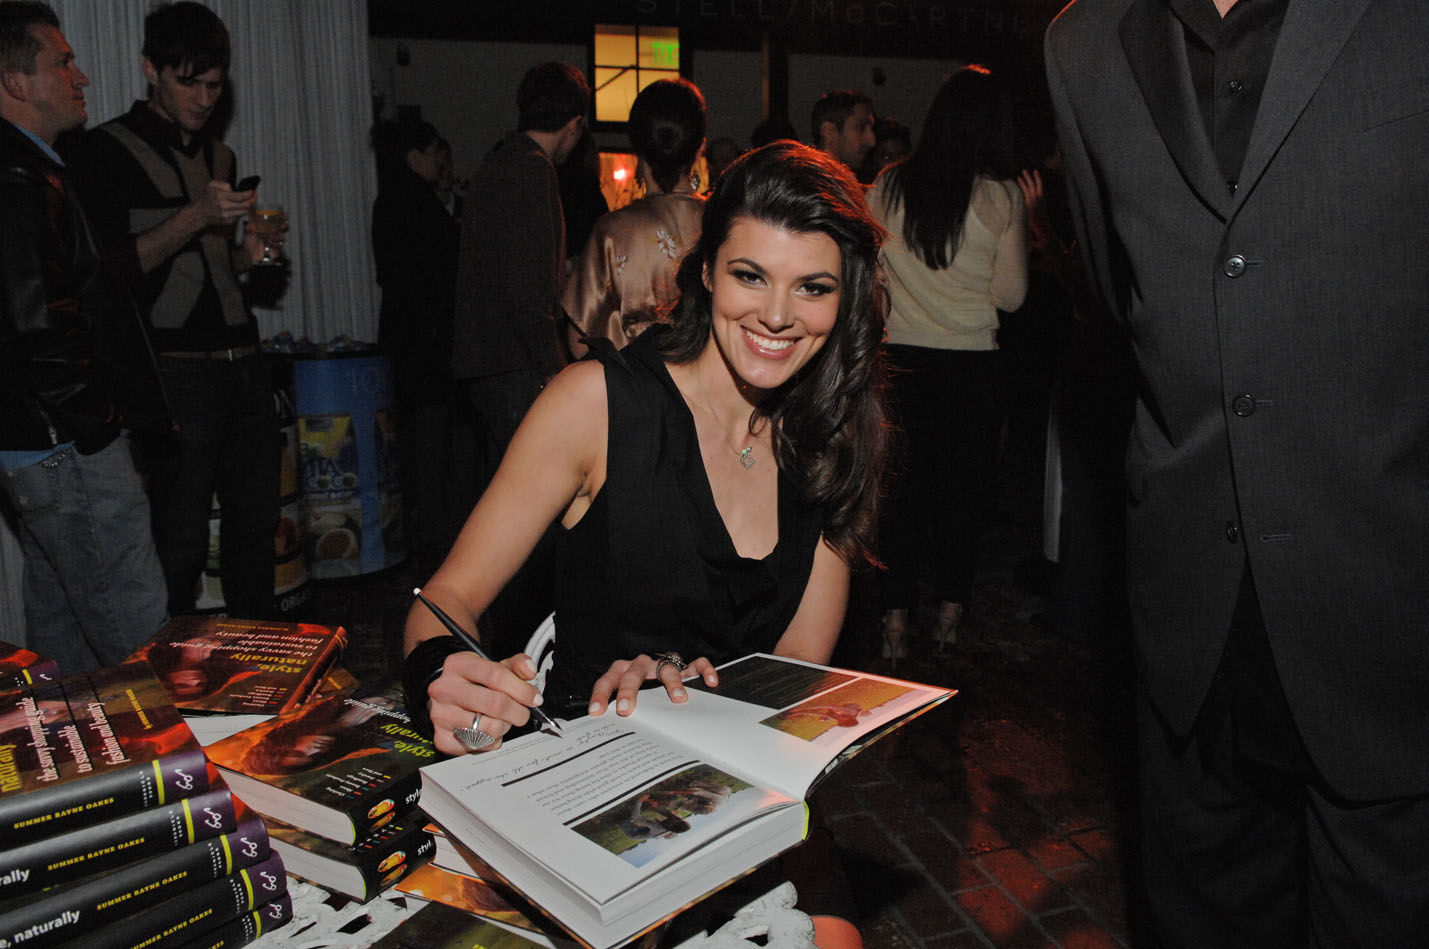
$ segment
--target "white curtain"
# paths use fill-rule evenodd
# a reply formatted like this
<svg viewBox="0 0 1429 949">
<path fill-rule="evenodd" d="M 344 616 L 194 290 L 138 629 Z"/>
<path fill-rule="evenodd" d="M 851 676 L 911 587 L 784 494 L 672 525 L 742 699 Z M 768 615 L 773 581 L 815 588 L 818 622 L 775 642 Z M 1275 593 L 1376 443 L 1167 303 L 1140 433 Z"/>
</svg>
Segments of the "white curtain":
<svg viewBox="0 0 1429 949">
<path fill-rule="evenodd" d="M 367 134 L 372 119 L 366 0 L 208 0 L 207 4 L 225 21 L 231 35 L 234 118 L 224 138 L 236 152 L 240 175 L 261 174 L 260 197 L 282 203 L 291 218 L 286 251 L 292 262 L 290 282 L 275 309 L 256 309 L 261 334 L 267 338 L 285 330 L 321 343 L 341 334 L 361 340 L 375 341 L 377 293 L 367 225 L 376 187 Z M 91 127 L 125 111 L 147 91 L 141 68 L 142 25 L 150 0 L 51 0 L 79 63 L 92 80 L 86 96 Z M 23 560 L 12 534 L 0 519 L 0 640 L 24 642 L 20 581 Z"/>
<path fill-rule="evenodd" d="M 232 45 L 231 83 L 235 113 L 224 139 L 236 151 L 239 176 L 261 174 L 260 199 L 283 204 L 291 224 L 285 251 L 292 262 L 290 281 L 276 308 L 254 310 L 265 338 L 285 330 L 321 343 L 341 334 L 367 341 L 375 340 L 377 294 L 368 233 L 369 212 L 375 195 L 375 174 L 367 136 L 372 119 L 366 0 L 205 0 L 228 26 Z M 92 79 L 87 97 L 90 128 L 121 113 L 146 92 L 141 66 L 142 24 L 152 0 L 58 0 L 53 4 L 79 63 Z"/>
</svg>

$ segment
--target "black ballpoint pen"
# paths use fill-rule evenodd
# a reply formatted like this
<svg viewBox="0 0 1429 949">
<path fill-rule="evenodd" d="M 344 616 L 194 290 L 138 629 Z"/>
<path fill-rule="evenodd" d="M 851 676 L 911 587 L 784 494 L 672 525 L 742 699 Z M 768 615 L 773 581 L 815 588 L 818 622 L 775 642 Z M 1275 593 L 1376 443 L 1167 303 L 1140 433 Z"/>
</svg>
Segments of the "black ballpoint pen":
<svg viewBox="0 0 1429 949">
<path fill-rule="evenodd" d="M 424 604 L 452 635 L 478 656 L 489 661 L 494 661 L 479 644 L 473 635 L 460 626 L 453 618 L 424 595 L 420 588 L 415 588 L 412 593 Z M 548 731 L 556 737 L 564 737 L 559 727 L 541 708 L 531 707 L 531 716 L 539 722 L 538 729 L 542 731 Z"/>
</svg>

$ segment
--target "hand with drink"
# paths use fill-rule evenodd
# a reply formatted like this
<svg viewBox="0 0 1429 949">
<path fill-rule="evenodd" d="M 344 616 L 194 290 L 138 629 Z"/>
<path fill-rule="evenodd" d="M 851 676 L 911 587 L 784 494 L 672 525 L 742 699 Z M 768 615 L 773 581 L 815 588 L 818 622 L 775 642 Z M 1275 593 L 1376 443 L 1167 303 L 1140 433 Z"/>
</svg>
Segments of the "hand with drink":
<svg viewBox="0 0 1429 949">
<path fill-rule="evenodd" d="M 249 217 L 248 224 L 249 233 L 256 236 L 261 243 L 261 256 L 254 261 L 255 266 L 282 266 L 285 262 L 282 256 L 283 239 L 288 226 L 285 212 L 281 205 L 259 203 L 254 208 Z"/>
</svg>

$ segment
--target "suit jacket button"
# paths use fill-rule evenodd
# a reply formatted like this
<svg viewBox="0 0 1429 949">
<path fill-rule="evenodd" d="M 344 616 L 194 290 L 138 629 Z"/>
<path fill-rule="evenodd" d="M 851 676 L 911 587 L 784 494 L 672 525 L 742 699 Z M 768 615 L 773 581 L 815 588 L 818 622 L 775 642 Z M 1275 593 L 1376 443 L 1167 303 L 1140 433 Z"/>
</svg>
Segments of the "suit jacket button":
<svg viewBox="0 0 1429 949">
<path fill-rule="evenodd" d="M 1238 542 L 1240 534 L 1238 526 L 1233 522 L 1227 521 L 1225 525 L 1225 534 L 1227 541 L 1233 544 Z"/>
<path fill-rule="evenodd" d="M 1244 273 L 1246 266 L 1246 261 L 1244 257 L 1240 255 L 1233 255 L 1225 261 L 1223 270 L 1226 275 L 1233 278 L 1238 277 Z"/>
<path fill-rule="evenodd" d="M 1235 415 L 1242 418 L 1252 416 L 1256 410 L 1255 402 L 1251 396 L 1246 394 L 1235 396 L 1232 403 L 1232 409 Z"/>
</svg>

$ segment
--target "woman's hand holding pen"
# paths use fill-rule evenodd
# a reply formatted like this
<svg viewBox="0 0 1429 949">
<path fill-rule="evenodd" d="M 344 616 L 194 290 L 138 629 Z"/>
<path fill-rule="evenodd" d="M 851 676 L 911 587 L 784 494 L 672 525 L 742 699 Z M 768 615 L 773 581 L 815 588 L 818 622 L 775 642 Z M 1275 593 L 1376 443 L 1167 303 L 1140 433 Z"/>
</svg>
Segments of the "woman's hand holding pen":
<svg viewBox="0 0 1429 949">
<path fill-rule="evenodd" d="M 501 740 L 510 728 L 527 724 L 531 716 L 531 708 L 541 704 L 542 696 L 531 680 L 538 674 L 534 662 L 523 653 L 497 663 L 468 651 L 461 651 L 446 657 L 441 675 L 428 686 L 428 711 L 434 727 L 434 742 L 439 751 L 449 755 L 463 755 L 469 751 L 452 733 L 457 728 L 475 728 L 497 740 L 486 749 L 499 747 Z"/>
<path fill-rule="evenodd" d="M 594 684 L 588 711 L 591 716 L 604 714 L 613 692 L 616 698 L 616 713 L 622 717 L 634 712 L 638 692 L 647 681 L 659 679 L 671 701 L 677 704 L 685 702 L 688 696 L 683 684 L 684 678 L 699 675 L 708 687 L 718 686 L 718 676 L 712 663 L 704 656 L 686 664 L 674 653 L 665 653 L 653 657 L 643 654 L 631 660 L 617 660 Z"/>
</svg>

